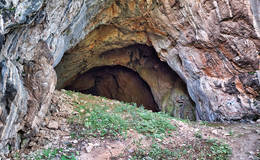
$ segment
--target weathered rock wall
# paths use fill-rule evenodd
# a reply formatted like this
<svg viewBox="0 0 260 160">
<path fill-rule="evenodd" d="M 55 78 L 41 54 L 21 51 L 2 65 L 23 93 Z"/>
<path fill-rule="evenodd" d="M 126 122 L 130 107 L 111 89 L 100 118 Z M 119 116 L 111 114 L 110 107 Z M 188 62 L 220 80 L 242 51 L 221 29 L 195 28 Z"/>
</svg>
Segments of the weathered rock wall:
<svg viewBox="0 0 260 160">
<path fill-rule="evenodd" d="M 47 1 L 41 0 L 1 0 L 0 5 L 1 12 L 0 19 L 1 72 L 0 141 L 0 152 L 5 152 L 10 148 L 19 148 L 19 130 L 25 129 L 25 124 L 29 131 L 34 127 L 36 131 L 40 120 L 45 114 L 56 80 L 53 67 L 59 63 L 65 51 L 79 44 L 79 51 L 90 53 L 104 52 L 114 48 L 121 48 L 135 43 L 153 45 L 162 60 L 166 61 L 173 70 L 186 82 L 190 96 L 196 104 L 197 115 L 200 119 L 212 121 L 219 120 L 237 120 L 259 116 L 260 112 L 259 97 L 259 83 L 260 76 L 259 65 L 260 35 L 259 31 L 260 21 L 260 0 L 201 0 L 197 1 L 189 0 L 149 0 L 145 1 L 141 0 L 72 0 L 68 1 L 58 0 L 51 0 Z M 114 28 L 95 33 L 97 36 L 90 37 L 102 25 Z M 80 69 L 84 69 L 84 59 L 79 58 L 75 65 Z M 35 123 L 27 122 L 32 119 Z"/>
<path fill-rule="evenodd" d="M 237 120 L 255 115 L 259 115 L 259 102 L 255 98 L 259 93 L 259 83 L 256 72 L 259 70 L 259 39 L 256 22 L 259 24 L 259 14 L 253 15 L 250 9 L 253 4 L 249 2 L 235 1 L 203 1 L 205 2 L 197 1 L 192 3 L 187 1 L 178 2 L 176 1 L 173 6 L 169 3 L 164 3 L 162 10 L 158 9 L 153 17 L 155 21 L 163 27 L 171 35 L 172 41 L 168 38 L 163 39 L 152 38 L 153 45 L 157 51 L 180 76 L 184 78 L 188 86 L 190 95 L 197 105 L 196 109 L 200 118 L 206 120 Z M 251 77 L 244 82 L 241 77 Z M 171 21 L 175 19 L 180 21 Z"/>
</svg>

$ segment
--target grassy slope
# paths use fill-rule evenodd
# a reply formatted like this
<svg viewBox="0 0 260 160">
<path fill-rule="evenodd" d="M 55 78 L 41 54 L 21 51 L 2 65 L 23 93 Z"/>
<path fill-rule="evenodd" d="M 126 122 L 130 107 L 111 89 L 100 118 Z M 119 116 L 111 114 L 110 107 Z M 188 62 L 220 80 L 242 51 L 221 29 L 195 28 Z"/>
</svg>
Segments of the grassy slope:
<svg viewBox="0 0 260 160">
<path fill-rule="evenodd" d="M 79 100 L 74 102 L 76 107 L 74 112 L 78 113 L 72 117 L 70 123 L 74 126 L 81 126 L 81 129 L 74 133 L 75 138 L 77 137 L 90 137 L 90 136 L 98 138 L 115 139 L 122 139 L 127 138 L 127 132 L 131 129 L 136 131 L 140 134 L 144 135 L 153 142 L 149 147 L 143 147 L 143 144 L 136 142 L 138 146 L 134 152 L 130 154 L 126 153 L 121 155 L 121 157 L 133 159 L 195 159 L 227 159 L 231 153 L 230 148 L 225 144 L 213 139 L 203 139 L 199 133 L 194 134 L 196 138 L 193 143 L 181 146 L 175 146 L 168 144 L 162 142 L 174 140 L 175 132 L 178 132 L 178 126 L 173 122 L 174 118 L 164 113 L 156 113 L 146 110 L 141 107 L 137 109 L 136 104 L 130 104 L 117 101 L 112 101 L 107 99 L 79 93 L 74 93 L 70 91 L 65 92 L 70 95 L 76 94 L 79 98 Z"/>
<path fill-rule="evenodd" d="M 188 127 L 193 125 L 192 122 L 181 120 L 177 120 L 164 113 L 154 113 L 142 108 L 137 108 L 135 104 L 130 104 L 95 96 L 81 94 L 70 91 L 63 91 L 71 98 L 71 102 L 74 107 L 74 114 L 67 120 L 71 127 L 71 131 L 70 135 L 72 139 L 80 140 L 81 139 L 97 139 L 113 141 L 126 141 L 131 138 L 131 142 L 130 146 L 135 146 L 133 151 L 125 150 L 116 156 L 115 156 L 110 159 L 156 159 L 202 159 L 213 159 L 222 160 L 229 159 L 231 154 L 231 150 L 229 146 L 217 140 L 203 137 L 199 130 L 193 129 L 191 132 Z M 70 153 L 64 152 L 62 148 L 49 148 L 35 154 L 27 159 L 76 159 L 80 152 Z M 137 135 L 142 135 L 142 138 L 138 137 L 129 136 L 133 131 Z"/>
</svg>

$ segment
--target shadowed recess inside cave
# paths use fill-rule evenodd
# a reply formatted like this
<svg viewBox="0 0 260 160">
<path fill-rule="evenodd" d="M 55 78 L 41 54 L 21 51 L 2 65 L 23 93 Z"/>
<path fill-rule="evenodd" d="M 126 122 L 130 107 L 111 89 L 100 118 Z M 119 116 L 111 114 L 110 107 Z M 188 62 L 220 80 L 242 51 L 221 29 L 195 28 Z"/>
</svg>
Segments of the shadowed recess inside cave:
<svg viewBox="0 0 260 160">
<path fill-rule="evenodd" d="M 57 89 L 63 88 L 71 90 L 78 91 L 83 93 L 96 95 L 127 102 L 133 102 L 138 104 L 138 106 L 142 105 L 147 109 L 154 111 L 164 111 L 175 117 L 193 120 L 195 120 L 195 106 L 188 93 L 186 83 L 169 67 L 167 63 L 160 61 L 154 48 L 144 45 L 137 44 L 126 47 L 115 49 L 95 54 L 85 53 L 79 52 L 76 47 L 65 54 L 60 64 L 56 68 L 58 79 Z M 73 65 L 79 61 L 84 56 L 84 63 L 80 64 L 84 71 L 80 70 L 80 72 L 76 66 L 73 70 Z M 74 69 L 78 70 L 77 74 L 73 73 Z"/>
<path fill-rule="evenodd" d="M 143 105 L 147 109 L 154 111 L 159 111 L 158 106 L 154 100 L 149 85 L 140 77 L 138 73 L 137 73 L 132 70 L 122 66 L 104 66 L 100 67 L 96 67 L 91 69 L 85 73 L 77 79 L 78 83 L 67 87 L 65 89 L 73 90 L 88 94 L 105 97 L 110 99 L 114 99 L 126 102 L 135 102 L 138 106 Z"/>
</svg>

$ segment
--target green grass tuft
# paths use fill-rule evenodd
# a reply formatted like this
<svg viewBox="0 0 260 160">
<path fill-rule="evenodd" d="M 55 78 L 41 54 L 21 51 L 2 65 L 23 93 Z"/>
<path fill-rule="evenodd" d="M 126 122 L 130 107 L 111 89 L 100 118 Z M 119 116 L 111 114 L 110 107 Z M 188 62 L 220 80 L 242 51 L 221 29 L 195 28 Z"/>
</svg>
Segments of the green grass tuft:
<svg viewBox="0 0 260 160">
<path fill-rule="evenodd" d="M 66 160 L 76 160 L 76 158 L 74 154 L 72 153 L 67 153 L 63 152 L 63 149 L 61 148 L 47 148 L 49 149 L 44 149 L 26 157 L 24 158 L 27 160 L 51 160 L 55 159 Z"/>
</svg>

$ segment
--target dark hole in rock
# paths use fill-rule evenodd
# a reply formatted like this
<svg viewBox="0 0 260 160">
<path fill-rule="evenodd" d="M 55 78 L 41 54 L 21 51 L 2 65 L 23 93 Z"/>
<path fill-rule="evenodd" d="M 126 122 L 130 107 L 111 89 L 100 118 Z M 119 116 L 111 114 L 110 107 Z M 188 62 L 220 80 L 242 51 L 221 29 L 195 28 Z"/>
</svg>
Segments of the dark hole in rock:
<svg viewBox="0 0 260 160">
<path fill-rule="evenodd" d="M 154 111 L 159 111 L 159 108 L 154 99 L 149 86 L 137 73 L 132 70 L 122 66 L 108 66 L 96 67 L 91 69 L 79 77 L 72 85 L 65 88 L 66 89 L 78 91 L 82 93 L 105 97 L 111 99 L 115 99 L 126 102 L 135 102 L 138 106 L 143 105 L 147 109 Z"/>
<path fill-rule="evenodd" d="M 57 73 L 58 79 L 57 89 L 63 88 L 90 94 L 102 96 L 127 102 L 134 102 L 145 107 L 147 109 L 155 111 L 164 111 L 175 117 L 186 119 L 195 120 L 195 104 L 191 99 L 187 90 L 186 83 L 169 67 L 167 63 L 160 61 L 154 48 L 144 45 L 136 44 L 124 48 L 114 49 L 99 53 L 86 53 L 82 52 L 82 48 L 77 49 L 76 47 L 65 54 L 60 64 L 55 68 Z M 81 61 L 83 57 L 85 61 Z M 84 69 L 79 69 L 80 67 Z"/>
</svg>

